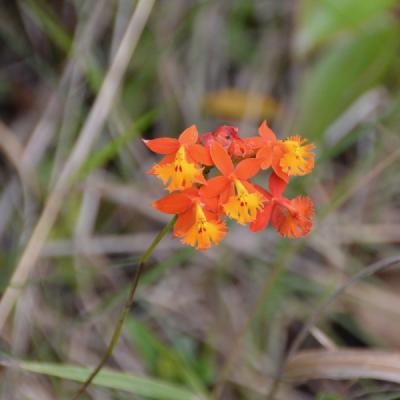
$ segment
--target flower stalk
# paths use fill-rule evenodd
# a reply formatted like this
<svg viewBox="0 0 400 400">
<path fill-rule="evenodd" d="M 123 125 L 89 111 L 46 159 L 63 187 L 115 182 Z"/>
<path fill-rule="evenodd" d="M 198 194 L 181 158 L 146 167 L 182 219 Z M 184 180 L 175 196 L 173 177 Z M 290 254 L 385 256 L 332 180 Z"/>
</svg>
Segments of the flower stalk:
<svg viewBox="0 0 400 400">
<path fill-rule="evenodd" d="M 174 226 L 176 221 L 176 217 L 173 217 L 169 223 L 161 230 L 139 260 L 138 266 L 133 275 L 129 295 L 121 312 L 116 326 L 115 327 L 111 340 L 101 360 L 80 388 L 73 398 L 73 400 L 77 400 L 87 389 L 112 355 L 121 335 L 122 329 L 131 307 L 134 301 L 135 294 L 144 266 L 154 250 L 168 232 L 170 232 Z"/>
</svg>

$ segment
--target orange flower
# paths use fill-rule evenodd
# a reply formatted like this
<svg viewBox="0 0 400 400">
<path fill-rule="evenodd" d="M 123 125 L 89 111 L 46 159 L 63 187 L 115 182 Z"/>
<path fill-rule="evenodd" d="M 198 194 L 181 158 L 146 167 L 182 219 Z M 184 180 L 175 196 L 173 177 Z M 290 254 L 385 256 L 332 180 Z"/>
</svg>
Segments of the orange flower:
<svg viewBox="0 0 400 400">
<path fill-rule="evenodd" d="M 182 243 L 190 245 L 200 250 L 207 250 L 212 244 L 217 245 L 224 237 L 227 231 L 225 223 L 221 221 L 217 214 L 211 211 L 213 207 L 209 199 L 202 199 L 199 193 L 199 189 L 192 188 L 181 192 L 177 192 L 170 194 L 159 200 L 153 203 L 153 207 L 162 212 L 169 214 L 177 214 L 178 216 L 173 232 L 175 236 L 181 238 Z"/>
<path fill-rule="evenodd" d="M 311 231 L 312 227 L 313 204 L 310 198 L 300 196 L 290 200 L 282 195 L 286 187 L 287 183 L 281 179 L 274 173 L 272 173 L 269 180 L 270 193 L 261 187 L 256 187 L 264 195 L 264 208 L 258 212 L 256 219 L 250 226 L 251 231 L 256 232 L 266 228 L 271 220 L 273 226 L 278 232 L 282 236 L 291 238 L 296 237 L 302 237 L 306 235 Z"/>
<path fill-rule="evenodd" d="M 257 156 L 262 161 L 261 168 L 264 169 L 271 167 L 280 178 L 287 182 L 290 176 L 298 176 L 308 174 L 314 167 L 314 155 L 311 151 L 315 146 L 312 144 L 306 144 L 306 139 L 303 139 L 299 136 L 295 136 L 282 140 L 277 140 L 275 134 L 268 126 L 265 120 L 259 127 L 259 138 L 252 138 L 252 146 L 256 148 L 258 147 Z"/>
<path fill-rule="evenodd" d="M 309 197 L 299 196 L 291 200 L 288 200 L 288 204 L 282 207 L 276 207 L 276 208 L 272 215 L 272 225 L 281 235 L 289 238 L 300 237 L 304 237 L 311 231 L 313 223 L 311 218 L 313 214 L 313 203 Z"/>
<path fill-rule="evenodd" d="M 173 233 L 175 237 L 179 237 L 183 243 L 204 250 L 220 243 L 227 231 L 227 226 L 221 219 L 226 216 L 243 225 L 250 223 L 250 230 L 254 232 L 264 229 L 271 223 L 281 236 L 292 238 L 306 236 L 312 229 L 313 204 L 310 198 L 299 196 L 292 199 L 286 198 L 283 194 L 291 176 L 300 176 L 308 173 L 314 168 L 314 144 L 307 144 L 306 140 L 298 136 L 293 136 L 280 141 L 265 121 L 259 127 L 259 135 L 243 139 L 239 136 L 237 127 L 226 125 L 218 127 L 215 131 L 206 133 L 200 137 L 194 125 L 187 129 L 177 138 L 161 138 L 144 141 L 150 150 L 166 156 L 148 172 L 160 177 L 171 193 L 153 203 L 153 207 L 164 213 L 177 215 Z M 249 182 L 261 169 L 265 169 L 272 168 L 267 190 Z M 203 176 L 203 169 L 206 165 L 215 167 L 221 174 L 206 180 L 210 167 Z"/>
<path fill-rule="evenodd" d="M 272 167 L 273 171 L 282 179 L 288 183 L 289 178 L 287 173 L 283 170 L 280 164 L 280 161 L 284 153 L 284 149 L 281 141 L 277 140 L 275 133 L 270 129 L 265 121 L 263 121 L 258 130 L 259 134 L 259 138 L 252 138 L 252 143 L 253 147 L 258 148 L 256 158 L 261 160 L 261 169 L 267 169 Z"/>
<path fill-rule="evenodd" d="M 205 180 L 202 173 L 203 169 L 198 164 L 209 165 L 213 164 L 208 152 L 202 145 L 197 144 L 198 138 L 198 133 L 197 128 L 193 125 L 182 133 L 178 139 L 170 138 L 161 138 L 150 140 L 144 140 L 144 142 L 150 150 L 156 153 L 167 155 L 148 172 L 157 176 L 162 180 L 164 184 L 169 184 L 167 188 L 169 191 L 182 190 L 192 187 L 194 183 L 205 183 Z"/>
<path fill-rule="evenodd" d="M 260 161 L 254 158 L 251 158 L 240 161 L 235 167 L 230 157 L 225 149 L 218 143 L 214 141 L 211 145 L 210 150 L 211 157 L 216 167 L 223 175 L 210 178 L 200 190 L 202 196 L 210 198 L 219 197 L 219 203 L 225 214 L 239 223 L 242 224 L 253 221 L 256 217 L 257 211 L 262 208 L 263 200 L 261 195 L 248 180 L 258 173 L 260 166 Z"/>
</svg>

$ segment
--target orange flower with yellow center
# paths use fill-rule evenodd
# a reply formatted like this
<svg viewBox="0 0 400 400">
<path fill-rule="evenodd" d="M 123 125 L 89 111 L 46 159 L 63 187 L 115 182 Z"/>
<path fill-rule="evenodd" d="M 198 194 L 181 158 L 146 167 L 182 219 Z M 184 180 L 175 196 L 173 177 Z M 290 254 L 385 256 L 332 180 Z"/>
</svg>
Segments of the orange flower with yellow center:
<svg viewBox="0 0 400 400">
<path fill-rule="evenodd" d="M 203 183 L 202 169 L 192 162 L 188 162 L 186 152 L 184 146 L 180 146 L 175 155 L 174 161 L 170 163 L 156 164 L 152 170 L 152 173 L 158 176 L 162 181 L 165 184 L 169 183 L 168 188 L 169 191 L 182 190 L 192 187 L 194 183 Z"/>
<path fill-rule="evenodd" d="M 161 138 L 143 141 L 153 152 L 167 155 L 148 172 L 157 176 L 162 180 L 164 184 L 168 184 L 168 191 L 184 190 L 190 188 L 196 183 L 204 183 L 205 181 L 202 173 L 203 169 L 198 164 L 212 165 L 208 150 L 198 143 L 198 131 L 194 125 L 182 132 L 178 139 L 170 138 Z"/>
<path fill-rule="evenodd" d="M 226 233 L 227 229 L 225 224 L 217 218 L 212 213 L 208 212 L 197 202 L 194 207 L 194 210 L 191 210 L 191 214 L 195 214 L 184 217 L 190 219 L 190 228 L 186 230 L 179 230 L 179 225 L 175 232 L 176 236 L 182 237 L 182 243 L 190 245 L 198 249 L 203 250 L 208 249 L 213 242 L 216 246 L 222 240 Z"/>
<path fill-rule="evenodd" d="M 259 126 L 259 137 L 254 137 L 249 139 L 252 145 L 257 151 L 257 158 L 261 160 L 261 169 L 267 169 L 272 166 L 273 171 L 282 179 L 288 183 L 289 176 L 299 176 L 308 174 L 314 167 L 314 155 L 311 151 L 316 147 L 312 144 L 306 144 L 307 140 L 303 139 L 299 136 L 293 136 L 283 140 L 278 140 L 274 132 L 270 129 L 265 121 Z"/>
<path fill-rule="evenodd" d="M 190 245 L 201 250 L 207 250 L 212 244 L 217 245 L 224 237 L 227 231 L 225 223 L 221 221 L 218 215 L 213 210 L 213 202 L 208 199 L 202 199 L 197 188 L 193 188 L 180 192 L 172 193 L 153 203 L 153 207 L 162 212 L 169 214 L 175 214 L 179 216 L 174 227 L 174 236 L 181 238 L 182 243 Z"/>
<path fill-rule="evenodd" d="M 211 157 L 216 167 L 222 174 L 222 176 L 217 176 L 208 180 L 204 186 L 200 189 L 200 193 L 205 197 L 213 197 L 218 196 L 220 205 L 226 215 L 241 224 L 245 224 L 252 221 L 256 218 L 257 211 L 261 209 L 263 205 L 263 198 L 251 184 L 248 179 L 257 174 L 260 168 L 260 161 L 254 158 L 250 158 L 240 161 L 235 167 L 227 152 L 219 143 L 214 141 L 210 147 L 210 151 Z"/>
</svg>

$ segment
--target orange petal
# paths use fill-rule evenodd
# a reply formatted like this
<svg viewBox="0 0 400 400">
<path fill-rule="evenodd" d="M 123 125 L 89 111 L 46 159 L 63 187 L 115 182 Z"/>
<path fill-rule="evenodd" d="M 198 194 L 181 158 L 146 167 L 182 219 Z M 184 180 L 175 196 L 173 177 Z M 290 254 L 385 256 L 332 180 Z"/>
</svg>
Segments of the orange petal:
<svg viewBox="0 0 400 400">
<path fill-rule="evenodd" d="M 207 181 L 205 185 L 201 187 L 199 191 L 200 195 L 208 198 L 217 196 L 229 185 L 230 181 L 229 179 L 224 176 L 217 176 L 212 178 L 211 178 Z"/>
<path fill-rule="evenodd" d="M 215 213 L 218 213 L 219 209 L 219 200 L 217 196 L 215 197 L 204 197 L 203 196 L 202 201 L 204 204 L 206 209 L 210 210 Z"/>
<path fill-rule="evenodd" d="M 233 196 L 235 193 L 234 185 L 233 184 L 229 184 L 221 193 L 219 197 L 219 206 L 221 207 L 228 202 L 229 198 Z M 223 211 L 224 213 L 226 212 L 224 211 Z"/>
<path fill-rule="evenodd" d="M 236 167 L 235 172 L 236 177 L 242 180 L 246 180 L 256 175 L 258 172 L 260 168 L 261 162 L 259 159 L 253 158 L 249 158 L 243 160 L 238 163 Z"/>
<path fill-rule="evenodd" d="M 200 184 L 202 185 L 206 184 L 207 180 L 206 179 L 202 173 L 201 173 L 196 177 L 195 182 Z"/>
<path fill-rule="evenodd" d="M 272 199 L 274 197 L 268 191 L 259 185 L 255 184 L 250 185 L 257 191 L 263 195 L 265 201 Z M 247 189 L 250 190 L 251 190 L 250 188 L 246 186 Z"/>
<path fill-rule="evenodd" d="M 215 141 L 213 141 L 211 145 L 210 150 L 211 157 L 215 165 L 220 172 L 224 175 L 228 175 L 232 173 L 234 169 L 234 167 L 231 159 L 227 152 L 220 144 Z"/>
<path fill-rule="evenodd" d="M 171 214 L 180 214 L 187 210 L 188 208 L 192 206 L 192 200 L 185 194 L 181 192 L 173 193 L 168 195 L 153 203 L 152 207 L 164 213 Z"/>
<path fill-rule="evenodd" d="M 203 146 L 199 144 L 195 144 L 187 146 L 187 151 L 189 155 L 195 162 L 205 165 L 213 165 L 213 162 L 211 158 L 209 150 L 207 149 Z"/>
<path fill-rule="evenodd" d="M 181 145 L 191 145 L 196 143 L 198 139 L 198 133 L 197 129 L 195 125 L 192 125 L 192 126 L 188 128 L 182 132 L 178 139 Z"/>
<path fill-rule="evenodd" d="M 274 197 L 281 196 L 285 190 L 288 182 L 279 177 L 276 173 L 272 172 L 269 179 L 269 187 L 271 191 L 271 192 Z"/>
<path fill-rule="evenodd" d="M 267 144 L 260 148 L 260 149 L 257 153 L 256 158 L 261 160 L 261 168 L 264 169 L 268 169 L 271 165 L 273 153 L 273 148 L 274 147 L 269 144 Z"/>
<path fill-rule="evenodd" d="M 258 130 L 261 137 L 268 141 L 274 141 L 276 140 L 276 136 L 274 132 L 268 126 L 266 121 L 263 121 Z"/>
<path fill-rule="evenodd" d="M 152 151 L 159 154 L 169 154 L 175 152 L 179 149 L 180 145 L 177 139 L 165 137 L 166 138 L 160 138 L 149 140 L 142 139 L 145 145 Z"/>
<path fill-rule="evenodd" d="M 195 207 L 192 207 L 183 213 L 179 214 L 176 222 L 174 228 L 173 232 L 174 236 L 180 237 L 184 235 L 193 225 L 195 222 Z"/>
<path fill-rule="evenodd" d="M 255 220 L 250 225 L 250 231 L 255 232 L 257 232 L 267 227 L 270 221 L 273 204 L 272 202 L 267 203 L 269 204 L 265 204 L 263 209 L 257 213 L 257 216 Z"/>
</svg>

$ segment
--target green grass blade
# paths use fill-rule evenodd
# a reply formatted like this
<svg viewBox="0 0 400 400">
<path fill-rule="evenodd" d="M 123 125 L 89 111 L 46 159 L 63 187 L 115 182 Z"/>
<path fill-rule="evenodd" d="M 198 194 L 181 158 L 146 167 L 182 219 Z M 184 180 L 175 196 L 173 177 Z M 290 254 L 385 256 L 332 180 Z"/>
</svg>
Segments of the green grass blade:
<svg viewBox="0 0 400 400">
<path fill-rule="evenodd" d="M 42 29 L 51 39 L 57 46 L 62 49 L 67 53 L 68 53 L 72 45 L 72 40 L 70 36 L 49 6 L 49 5 L 41 1 L 35 0 L 28 0 L 25 4 L 27 10 L 33 18 Z"/>
<path fill-rule="evenodd" d="M 296 39 L 296 43 L 300 53 L 304 54 L 329 41 L 335 38 L 340 34 L 347 33 L 351 34 L 356 32 L 372 20 L 380 18 L 399 2 L 396 0 L 365 0 L 361 1 L 357 0 L 302 0 L 299 14 L 300 20 L 300 29 Z"/>
<path fill-rule="evenodd" d="M 399 27 L 389 22 L 386 25 L 364 32 L 347 42 L 326 50 L 326 52 L 311 70 L 304 80 L 299 92 L 299 102 L 302 106 L 299 112 L 299 117 L 296 125 L 298 130 L 314 140 L 321 139 L 327 127 L 362 94 L 382 81 L 396 56 L 400 43 Z"/>
<path fill-rule="evenodd" d="M 149 328 L 142 323 L 129 317 L 126 322 L 126 331 L 129 332 L 129 337 L 143 358 L 146 358 L 149 364 L 161 364 L 163 361 L 168 367 L 168 372 L 180 377 L 186 384 L 193 388 L 196 392 L 200 392 L 206 395 L 207 390 L 200 378 L 185 359 L 172 347 L 168 347 L 161 342 L 150 330 Z"/>
<path fill-rule="evenodd" d="M 144 397 L 148 399 L 163 400 L 191 400 L 200 399 L 200 397 L 186 388 L 164 382 L 160 380 L 144 377 L 139 377 L 129 373 L 115 371 L 108 369 L 103 369 L 94 380 L 93 384 L 110 389 L 121 390 Z M 24 370 L 31 372 L 79 382 L 84 382 L 93 369 L 85 368 L 68 365 L 24 361 L 17 364 Z"/>
</svg>

